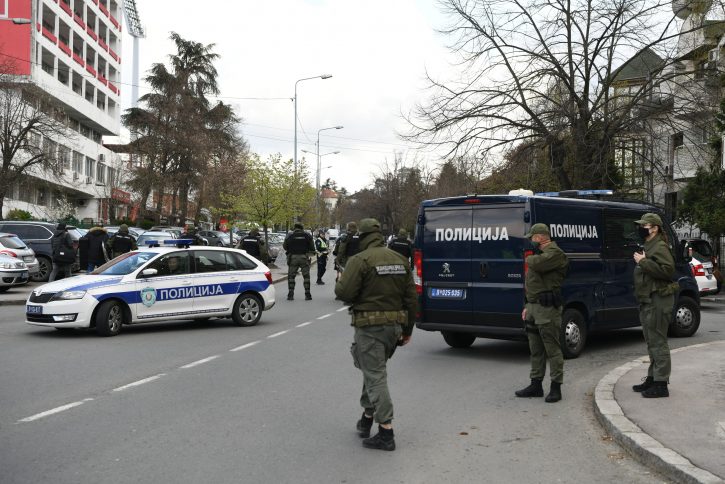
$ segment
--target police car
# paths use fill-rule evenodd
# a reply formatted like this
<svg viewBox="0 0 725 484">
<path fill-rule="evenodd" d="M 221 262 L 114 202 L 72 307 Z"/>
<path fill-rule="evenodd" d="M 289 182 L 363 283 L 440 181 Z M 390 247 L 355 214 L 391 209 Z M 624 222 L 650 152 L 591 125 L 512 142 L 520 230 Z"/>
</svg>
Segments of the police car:
<svg viewBox="0 0 725 484">
<path fill-rule="evenodd" d="M 175 239 L 163 242 L 177 245 L 170 247 L 151 246 L 121 255 L 87 275 L 78 276 L 46 284 L 34 290 L 27 301 L 26 322 L 32 325 L 52 327 L 60 329 L 94 327 L 100 336 L 114 336 L 120 332 L 122 325 L 165 320 L 207 319 L 211 317 L 231 317 L 240 326 L 251 326 L 258 323 L 264 310 L 272 308 L 275 303 L 275 292 L 270 271 L 265 265 L 242 250 L 217 247 L 188 247 L 187 241 Z"/>
</svg>

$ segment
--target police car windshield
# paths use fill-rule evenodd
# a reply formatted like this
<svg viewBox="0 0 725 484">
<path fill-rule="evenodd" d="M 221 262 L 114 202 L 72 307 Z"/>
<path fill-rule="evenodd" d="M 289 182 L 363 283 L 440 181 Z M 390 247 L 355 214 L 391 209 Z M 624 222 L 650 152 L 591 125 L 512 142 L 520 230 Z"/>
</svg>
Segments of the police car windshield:
<svg viewBox="0 0 725 484">
<path fill-rule="evenodd" d="M 95 269 L 91 274 L 98 275 L 126 275 L 133 272 L 158 254 L 157 252 L 131 252 L 122 255 Z"/>
</svg>

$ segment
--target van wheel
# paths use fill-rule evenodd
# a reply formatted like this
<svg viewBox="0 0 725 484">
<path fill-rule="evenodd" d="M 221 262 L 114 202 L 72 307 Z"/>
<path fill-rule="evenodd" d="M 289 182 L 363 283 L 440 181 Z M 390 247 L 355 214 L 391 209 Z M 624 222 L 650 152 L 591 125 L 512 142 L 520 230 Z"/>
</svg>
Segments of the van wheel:
<svg viewBox="0 0 725 484">
<path fill-rule="evenodd" d="M 123 308 L 118 301 L 110 300 L 102 303 L 99 307 L 96 314 L 95 321 L 96 331 L 99 336 L 114 336 L 118 334 L 124 321 L 124 313 Z"/>
<path fill-rule="evenodd" d="M 233 320 L 240 326 L 252 326 L 257 324 L 261 318 L 262 312 L 262 305 L 260 300 L 256 295 L 247 293 L 240 296 L 234 303 L 232 315 Z"/>
<path fill-rule="evenodd" d="M 446 343 L 450 346 L 454 348 L 467 348 L 471 346 L 476 339 L 475 335 L 466 333 L 454 332 L 443 331 L 442 335 Z"/>
<path fill-rule="evenodd" d="M 563 356 L 568 359 L 575 358 L 579 356 L 585 346 L 587 337 L 587 328 L 585 319 L 582 313 L 578 310 L 570 308 L 563 311 L 560 339 Z"/>
<path fill-rule="evenodd" d="M 698 305 L 692 298 L 685 296 L 681 296 L 677 301 L 672 323 L 669 328 L 669 334 L 674 337 L 690 337 L 698 330 L 700 323 L 700 311 Z"/>
</svg>

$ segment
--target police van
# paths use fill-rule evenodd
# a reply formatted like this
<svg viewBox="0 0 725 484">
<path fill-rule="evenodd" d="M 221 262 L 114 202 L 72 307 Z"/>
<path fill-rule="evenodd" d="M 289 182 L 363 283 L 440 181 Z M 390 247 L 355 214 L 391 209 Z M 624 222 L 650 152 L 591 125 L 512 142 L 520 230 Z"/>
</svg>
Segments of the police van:
<svg viewBox="0 0 725 484">
<path fill-rule="evenodd" d="M 28 298 L 26 308 L 26 320 L 28 324 L 62 329 L 94 327 L 100 336 L 114 336 L 120 332 L 122 325 L 167 320 L 208 319 L 212 317 L 231 317 L 240 327 L 258 324 L 264 310 L 272 308 L 275 303 L 275 291 L 270 270 L 262 263 L 242 250 L 217 247 L 190 247 L 191 240 L 166 240 L 172 247 L 159 247 L 157 244 L 121 255 L 87 275 L 78 276 L 49 283 L 35 289 Z"/>
<path fill-rule="evenodd" d="M 469 347 L 477 337 L 504 339 L 526 339 L 521 314 L 524 303 L 525 258 L 531 249 L 524 236 L 534 223 L 544 223 L 549 227 L 552 238 L 569 258 L 569 270 L 561 291 L 564 302 L 561 335 L 562 350 L 569 359 L 580 354 L 590 334 L 639 325 L 638 304 L 634 296 L 633 254 L 643 242 L 638 236 L 634 222 L 647 212 L 654 212 L 666 219 L 657 207 L 646 204 L 603 200 L 601 191 L 576 191 L 535 195 L 523 189 L 506 195 L 464 196 L 424 201 L 419 209 L 414 244 L 414 276 L 420 304 L 417 328 L 441 332 L 446 343 L 455 348 Z M 698 287 L 689 270 L 687 257 L 668 224 L 665 230 L 676 261 L 675 280 L 680 282 L 669 333 L 673 336 L 691 336 L 698 330 L 700 319 Z"/>
</svg>

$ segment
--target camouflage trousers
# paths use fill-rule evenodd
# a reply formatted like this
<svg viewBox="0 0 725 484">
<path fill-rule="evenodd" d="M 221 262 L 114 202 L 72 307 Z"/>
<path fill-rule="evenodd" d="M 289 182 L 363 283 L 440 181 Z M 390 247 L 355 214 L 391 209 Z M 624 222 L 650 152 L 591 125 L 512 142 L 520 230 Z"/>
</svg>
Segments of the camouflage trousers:
<svg viewBox="0 0 725 484">
<path fill-rule="evenodd" d="M 355 327 L 354 342 L 351 347 L 351 351 L 355 367 L 359 368 L 363 375 L 363 386 L 359 404 L 364 408 L 367 415 L 373 415 L 376 422 L 380 424 L 389 424 L 393 418 L 393 404 L 388 388 L 386 363 L 394 351 L 398 341 L 402 334 L 402 328 L 400 324 L 385 324 L 360 327 Z"/>
<path fill-rule="evenodd" d="M 671 321 L 674 302 L 674 295 L 661 296 L 654 292 L 651 296 L 651 302 L 640 304 L 639 315 L 650 361 L 647 375 L 652 377 L 656 381 L 669 381 L 671 370 L 671 360 L 667 337 L 669 325 Z"/>
<path fill-rule="evenodd" d="M 288 259 L 288 286 L 289 294 L 294 294 L 296 282 L 295 281 L 298 271 L 301 271 L 303 279 L 303 283 L 305 294 L 310 294 L 311 283 L 310 282 L 310 263 L 308 257 L 303 254 L 291 254 Z"/>
<path fill-rule="evenodd" d="M 530 379 L 543 379 L 546 372 L 546 363 L 549 362 L 550 376 L 552 382 L 563 383 L 563 355 L 560 344 L 560 332 L 562 312 L 562 308 L 545 307 L 537 303 L 526 303 L 527 318 L 525 327 L 529 345 L 531 366 Z"/>
</svg>

